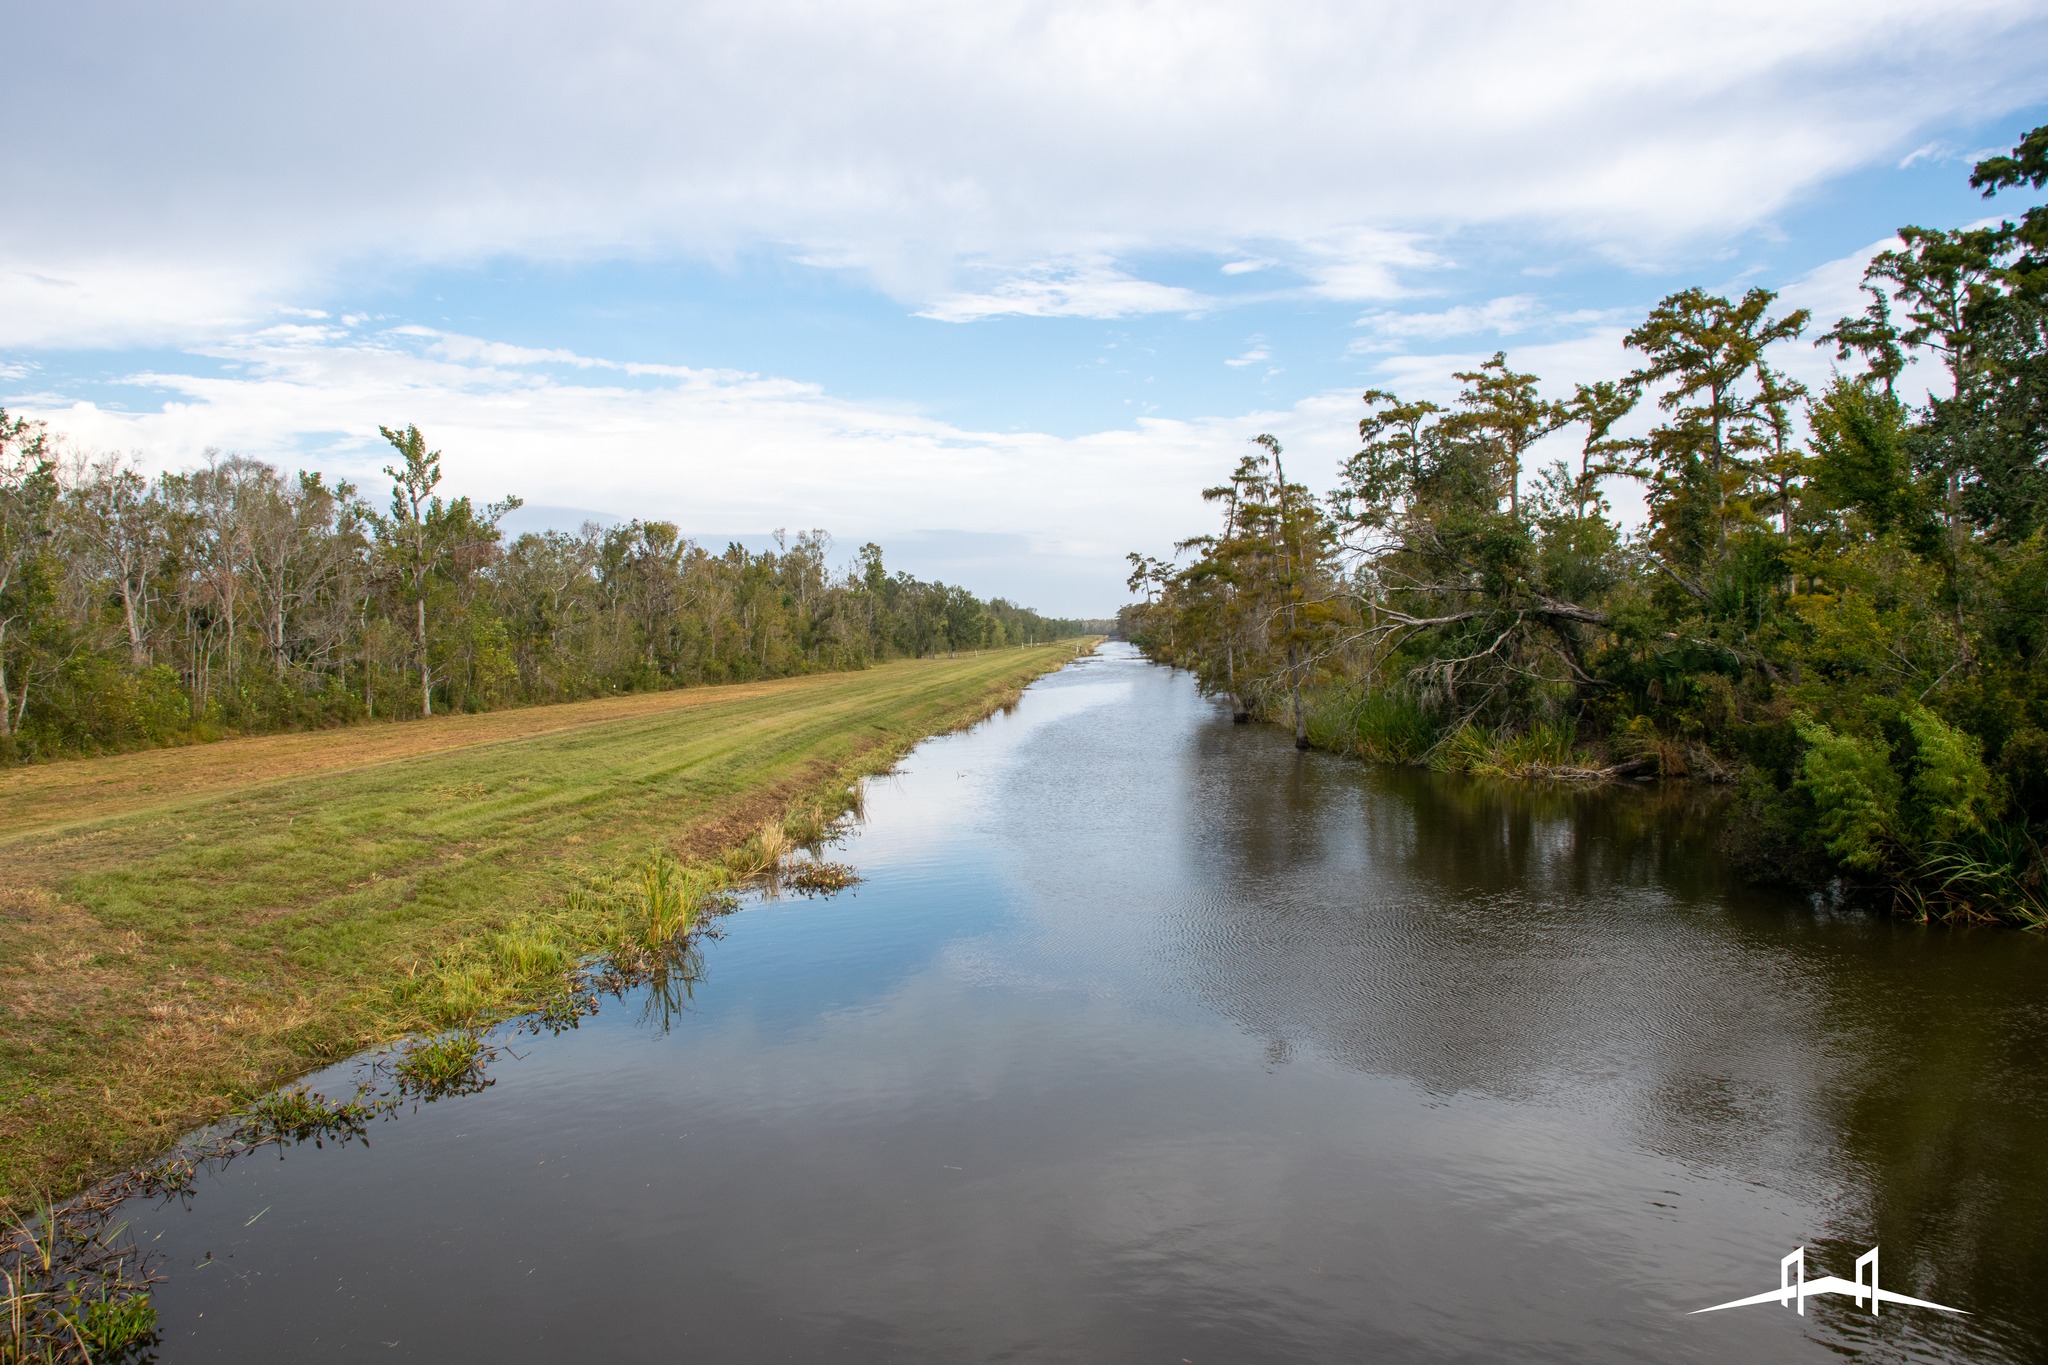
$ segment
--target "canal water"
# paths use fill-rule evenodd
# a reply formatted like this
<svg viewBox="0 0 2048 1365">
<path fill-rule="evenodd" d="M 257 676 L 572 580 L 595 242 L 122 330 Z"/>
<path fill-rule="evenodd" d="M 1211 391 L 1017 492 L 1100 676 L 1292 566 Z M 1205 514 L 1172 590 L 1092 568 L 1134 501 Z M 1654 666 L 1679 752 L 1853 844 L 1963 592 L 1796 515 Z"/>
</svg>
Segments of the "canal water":
<svg viewBox="0 0 2048 1365">
<path fill-rule="evenodd" d="M 1474 782 L 1297 753 L 1277 730 L 1236 726 L 1189 681 L 1113 645 L 1032 687 L 1013 712 L 923 746 L 867 792 L 865 822 L 839 851 L 867 880 L 833 898 L 754 900 L 725 920 L 682 1012 L 630 995 L 560 1036 L 508 1036 L 489 1090 L 410 1109 L 357 1145 L 253 1155 L 205 1177 L 188 1205 L 135 1210 L 137 1234 L 159 1254 L 163 1362 L 210 1361 L 1409 1361 L 2044 1360 L 2048 1346 L 2048 943 L 2013 931 L 1926 928 L 1743 887 L 1723 875 L 1712 802 L 1690 790 L 1571 791 Z M 1969 1311 L 1967 1318 L 1888 1305 L 1877 1317 L 1839 1297 L 1690 1316 L 1690 1311 L 1778 1287 L 1782 1255 L 1804 1246 L 1809 1276 L 1842 1275 L 1877 1244 L 1884 1287 Z M 317 1079 L 347 1094 L 347 1067 Z"/>
</svg>

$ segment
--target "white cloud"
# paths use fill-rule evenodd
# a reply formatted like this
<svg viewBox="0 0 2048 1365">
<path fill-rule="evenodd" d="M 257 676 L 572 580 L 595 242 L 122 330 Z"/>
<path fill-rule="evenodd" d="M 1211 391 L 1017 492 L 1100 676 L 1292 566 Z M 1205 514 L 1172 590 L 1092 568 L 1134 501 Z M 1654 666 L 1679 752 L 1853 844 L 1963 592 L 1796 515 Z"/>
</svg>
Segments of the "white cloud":
<svg viewBox="0 0 2048 1365">
<path fill-rule="evenodd" d="M 2005 154 L 2011 150 L 2008 146 L 2001 145 L 1972 148 L 1961 147 L 1944 140 L 1934 140 L 1922 144 L 1894 163 L 1897 169 L 1904 170 L 1926 161 L 1938 161 L 1969 168 L 1989 157 Z"/>
<path fill-rule="evenodd" d="M 1262 338 L 1253 338 L 1244 352 L 1223 362 L 1226 366 L 1234 368 L 1244 368 L 1271 360 L 1271 351 Z"/>
<path fill-rule="evenodd" d="M 1308 0 L 1277 11 L 1245 0 L 994 0 L 973 6 L 925 0 L 489 3 L 286 6 L 252 24 L 241 7 L 132 4 L 15 6 L 9 50 L 27 54 L 0 89 L 0 172 L 18 193 L 0 227 L 0 339 L 17 346 L 220 335 L 315 297 L 340 273 L 510 256 L 552 260 L 695 253 L 719 259 L 766 244 L 861 270 L 912 303 L 960 318 L 1015 311 L 1096 316 L 1184 306 L 1167 285 L 1064 289 L 1028 271 L 988 291 L 961 290 L 956 263 L 1034 264 L 1172 250 L 1286 261 L 1329 298 L 1393 298 L 1446 232 L 1493 224 L 1645 260 L 1679 241 L 1756 225 L 1826 177 L 1895 160 L 1935 126 L 1985 118 L 2039 100 L 2048 16 L 2034 0 L 1679 0 L 1659 6 L 1600 0 L 1517 7 L 1472 0 L 1429 6 Z"/>
<path fill-rule="evenodd" d="M 1101 261 L 1074 264 L 1044 265 L 1015 274 L 983 293 L 947 293 L 919 312 L 919 316 L 947 322 L 967 322 L 1003 315 L 1110 319 L 1165 312 L 1189 313 L 1203 311 L 1212 301 L 1192 291 L 1131 277 Z"/>
<path fill-rule="evenodd" d="M 34 254 L 7 241 L 6 229 L 0 229 L 0 346 L 11 348 L 114 345 L 170 339 L 191 341 L 227 335 L 259 319 L 283 313 L 279 303 L 292 286 L 293 271 L 257 258 L 238 264 L 189 258 L 181 261 L 152 260 L 139 247 L 131 257 L 110 249 L 82 259 L 54 249 Z"/>
<path fill-rule="evenodd" d="M 1546 316 L 1535 297 L 1530 295 L 1509 295 L 1474 305 L 1461 305 L 1439 311 L 1399 312 L 1382 310 L 1368 313 L 1357 319 L 1357 325 L 1368 330 L 1368 335 L 1353 343 L 1350 349 L 1355 353 L 1397 349 L 1415 341 L 1439 340 L 1488 333 L 1508 336 L 1528 329 Z"/>
<path fill-rule="evenodd" d="M 1252 433 L 1271 427 L 1303 442 L 1304 468 L 1335 463 L 1346 423 L 1306 417 L 1320 398 L 1293 410 L 1200 421 L 1140 420 L 1127 428 L 1075 436 L 977 431 L 915 413 L 842 401 L 812 384 L 741 372 L 638 365 L 406 326 L 365 335 L 306 326 L 264 328 L 209 347 L 210 373 L 136 373 L 126 381 L 162 396 L 154 410 L 120 410 L 87 402 L 22 405 L 87 450 L 140 450 L 151 468 L 187 467 L 213 446 L 353 478 L 374 492 L 389 457 L 375 426 L 416 423 L 441 450 L 451 491 L 493 498 L 514 491 L 535 504 L 606 508 L 675 520 L 692 532 L 737 532 L 820 525 L 851 545 L 860 538 L 927 535 L 934 524 L 981 536 L 1028 533 L 1029 549 L 990 563 L 970 586 L 1059 612 L 1099 615 L 1124 599 L 1125 551 L 1159 552 L 1208 521 L 1197 491 L 1230 465 Z"/>
<path fill-rule="evenodd" d="M 449 332 L 413 323 L 390 328 L 386 335 L 392 338 L 419 338 L 426 343 L 426 352 L 434 357 L 456 362 L 474 362 L 493 367 L 561 366 L 579 370 L 607 370 L 631 376 L 655 376 L 679 379 L 749 379 L 754 377 L 743 372 L 640 362 L 625 362 L 586 356 L 567 349 L 526 347 Z"/>
<path fill-rule="evenodd" d="M 1442 268 L 1450 262 L 1426 246 L 1420 233 L 1356 228 L 1341 233 L 1325 234 L 1300 244 L 1298 269 L 1310 279 L 1309 293 L 1319 297 L 1346 302 L 1397 298 L 1415 291 L 1403 281 L 1402 275 Z"/>
<path fill-rule="evenodd" d="M 1641 359 L 1626 350 L 1623 340 L 1627 327 L 1612 325 L 1592 328 L 1578 334 L 1508 349 L 1508 362 L 1514 370 L 1538 375 L 1543 393 L 1556 398 L 1569 397 L 1576 383 L 1621 378 Z M 1378 359 L 1373 366 L 1375 384 L 1393 389 L 1404 396 L 1446 402 L 1461 388 L 1453 373 L 1473 370 L 1490 357 L 1494 348 L 1390 354 Z"/>
</svg>

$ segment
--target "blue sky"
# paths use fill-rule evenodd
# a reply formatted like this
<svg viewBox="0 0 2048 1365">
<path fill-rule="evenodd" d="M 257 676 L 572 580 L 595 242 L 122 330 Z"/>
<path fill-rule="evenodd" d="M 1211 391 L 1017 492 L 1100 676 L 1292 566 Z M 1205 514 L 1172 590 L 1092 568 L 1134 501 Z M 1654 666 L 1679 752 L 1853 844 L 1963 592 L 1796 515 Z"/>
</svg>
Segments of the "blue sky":
<svg viewBox="0 0 2048 1365">
<path fill-rule="evenodd" d="M 847 552 L 875 537 L 898 565 L 1065 613 L 1106 614 L 1121 600 L 1124 551 L 1162 552 L 1206 521 L 1197 495 L 1260 429 L 1280 433 L 1309 481 L 1325 484 L 1350 445 L 1362 387 L 1441 392 L 1451 371 L 1498 348 L 1559 390 L 1627 368 L 1618 337 L 1660 295 L 1685 286 L 1778 288 L 1826 321 L 1853 307 L 1860 260 L 1902 222 L 1955 226 L 2032 201 L 1984 203 L 1965 186 L 1969 160 L 2048 120 L 2048 14 L 2029 4 L 1504 4 L 950 3 L 928 0 L 662 5 L 360 6 L 327 16 L 253 5 L 44 7 L 3 20 L 11 50 L 37 54 L 0 96 L 11 211 L 0 224 L 0 403 L 47 418 L 79 452 L 128 451 L 149 467 L 186 467 L 218 447 L 377 482 L 377 424 L 420 423 L 458 491 L 526 496 L 523 526 L 601 516 L 662 516 L 707 539 L 823 525 Z M 1785 362 L 1823 379 L 1829 359 L 1804 348 Z"/>
</svg>

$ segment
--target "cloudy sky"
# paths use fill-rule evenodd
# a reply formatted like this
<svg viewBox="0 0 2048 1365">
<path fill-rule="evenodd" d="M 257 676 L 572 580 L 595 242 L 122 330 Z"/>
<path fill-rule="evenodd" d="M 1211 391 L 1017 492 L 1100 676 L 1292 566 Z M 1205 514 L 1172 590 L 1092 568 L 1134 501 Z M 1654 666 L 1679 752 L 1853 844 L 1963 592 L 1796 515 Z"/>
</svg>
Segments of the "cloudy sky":
<svg viewBox="0 0 2048 1365">
<path fill-rule="evenodd" d="M 1827 319 L 1854 309 L 1859 263 L 1901 223 L 1954 226 L 2033 201 L 1985 203 L 1966 188 L 1969 161 L 2048 119 L 2048 10 L 2036 0 L 1747 0 L 1530 4 L 1200 0 L 761 0 L 309 6 L 82 2 L 0 7 L 10 74 L 0 86 L 0 403 L 47 419 L 75 445 L 187 468 L 211 446 L 379 483 L 379 424 L 419 423 L 458 492 L 526 497 L 521 526 L 657 515 L 709 539 L 824 526 L 844 549 L 879 538 L 897 565 L 1065 613 L 1105 614 L 1123 599 L 1124 552 L 1160 553 L 1207 522 L 1197 495 L 1260 430 L 1279 433 L 1309 481 L 1325 485 L 1352 441 L 1364 386 L 1438 392 L 1451 370 L 1500 348 L 1556 390 L 1625 370 L 1620 333 L 1673 288 L 1772 286 Z M 1826 353 L 1785 358 L 1824 377 Z"/>
</svg>

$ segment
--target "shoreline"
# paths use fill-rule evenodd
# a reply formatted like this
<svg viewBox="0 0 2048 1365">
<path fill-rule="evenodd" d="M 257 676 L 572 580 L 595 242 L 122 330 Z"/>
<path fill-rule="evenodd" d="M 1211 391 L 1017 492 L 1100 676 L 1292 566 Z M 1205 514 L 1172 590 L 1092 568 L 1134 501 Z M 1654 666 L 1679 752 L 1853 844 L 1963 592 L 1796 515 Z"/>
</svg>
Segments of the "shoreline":
<svg viewBox="0 0 2048 1365">
<path fill-rule="evenodd" d="M 313 1069 L 422 1031 L 487 1026 L 543 1006 L 575 963 L 602 947 L 606 921 L 588 892 L 618 880 L 655 848 L 699 864 L 746 847 L 767 823 L 813 838 L 856 799 L 848 784 L 889 767 L 922 740 L 978 723 L 1099 642 L 1084 639 L 757 684 L 621 698 L 621 714 L 560 718 L 545 707 L 490 714 L 489 737 L 347 764 L 323 749 L 293 772 L 249 771 L 243 748 L 320 740 L 344 750 L 359 731 L 274 736 L 13 770 L 0 793 L 0 840 L 12 864 L 0 894 L 0 1211 L 21 1212 L 34 1198 L 64 1198 L 171 1149 L 181 1137 Z M 151 762 L 168 793 L 133 792 L 111 813 L 87 813 L 107 785 L 90 768 Z M 51 774 L 54 802 L 38 802 L 23 774 Z M 232 765 L 241 777 L 209 786 L 206 769 Z"/>
</svg>

